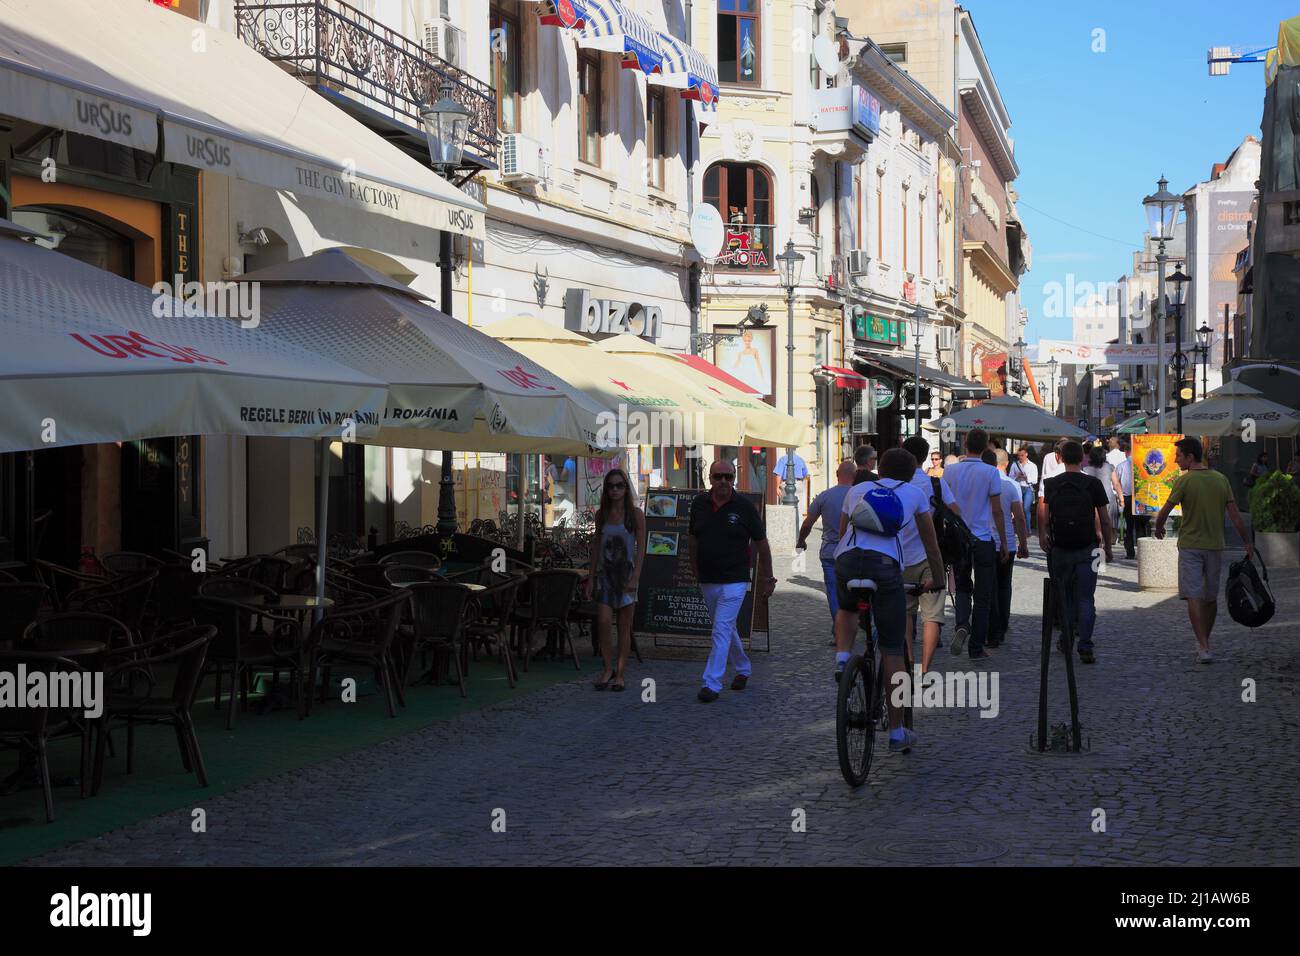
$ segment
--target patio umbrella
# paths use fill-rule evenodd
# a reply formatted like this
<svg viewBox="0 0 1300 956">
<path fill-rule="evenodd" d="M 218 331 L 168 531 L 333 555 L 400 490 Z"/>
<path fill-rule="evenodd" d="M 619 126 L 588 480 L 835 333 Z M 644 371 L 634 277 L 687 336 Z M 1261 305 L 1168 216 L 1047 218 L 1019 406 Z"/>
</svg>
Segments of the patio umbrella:
<svg viewBox="0 0 1300 956">
<path fill-rule="evenodd" d="M 741 391 L 726 382 L 726 373 L 700 360 L 691 362 L 684 356 L 642 339 L 622 334 L 600 342 L 597 347 L 612 355 L 630 362 L 652 374 L 693 389 L 743 417 L 744 435 L 742 442 L 713 442 L 717 444 L 769 447 L 797 447 L 808 443 L 808 425 L 773 408 L 751 391 Z"/>
<path fill-rule="evenodd" d="M 471 451 L 597 455 L 612 453 L 612 447 L 601 448 L 600 427 L 612 411 L 523 354 L 428 305 L 420 293 L 359 262 L 340 249 L 332 249 L 240 276 L 240 283 L 255 283 L 260 292 L 261 331 L 273 338 L 357 369 L 388 384 L 389 400 L 381 415 L 379 434 L 365 441 L 394 447 Z"/>
<path fill-rule="evenodd" d="M 1120 423 L 1115 430 L 1117 434 L 1148 434 L 1147 419 L 1145 414 L 1139 414 L 1131 417 Z"/>
<path fill-rule="evenodd" d="M 1038 406 L 1009 395 L 1001 395 L 943 417 L 935 422 L 926 423 L 924 427 L 933 430 L 941 430 L 950 422 L 957 431 L 963 432 L 980 427 L 991 434 L 1026 440 L 1043 440 L 1064 437 L 1079 439 L 1086 437 L 1085 431 L 1047 412 Z"/>
<path fill-rule="evenodd" d="M 35 233 L 0 218 L 0 402 L 6 413 L 0 421 L 0 452 L 193 434 L 235 434 L 292 437 L 340 437 L 344 418 L 355 420 L 359 438 L 376 432 L 387 394 L 383 381 L 229 319 L 186 313 L 186 306 L 143 286 L 26 240 Z"/>
<path fill-rule="evenodd" d="M 741 445 L 743 432 L 742 415 L 717 399 L 712 393 L 694 386 L 680 376 L 628 360 L 630 356 L 614 354 L 585 337 L 532 316 L 522 315 L 496 322 L 483 328 L 488 334 L 559 375 L 589 395 L 595 401 L 617 412 L 614 421 L 604 430 L 619 446 L 635 444 L 679 447 L 704 444 Z"/>
<path fill-rule="evenodd" d="M 1256 435 L 1260 438 L 1290 436 L 1300 431 L 1300 411 L 1269 400 L 1258 390 L 1234 380 L 1213 390 L 1202 400 L 1185 407 L 1182 412 L 1183 430 L 1186 435 L 1223 436 L 1241 432 L 1243 421 L 1253 422 Z"/>
</svg>

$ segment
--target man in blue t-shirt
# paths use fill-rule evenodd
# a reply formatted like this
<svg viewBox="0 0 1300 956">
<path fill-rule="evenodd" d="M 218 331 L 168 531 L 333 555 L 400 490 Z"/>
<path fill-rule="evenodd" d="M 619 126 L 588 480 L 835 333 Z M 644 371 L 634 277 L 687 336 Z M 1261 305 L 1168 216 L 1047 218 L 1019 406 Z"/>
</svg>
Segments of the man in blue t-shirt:
<svg viewBox="0 0 1300 956">
<path fill-rule="evenodd" d="M 1001 499 L 1003 489 L 1002 476 L 996 467 L 984 463 L 980 458 L 989 443 L 988 432 L 976 427 L 967 433 L 965 443 L 966 455 L 957 462 L 946 466 L 941 480 L 951 489 L 960 507 L 962 516 L 975 540 L 968 559 L 955 567 L 957 624 L 951 648 L 953 654 L 960 655 L 969 640 L 969 655 L 972 660 L 988 658 L 986 645 L 996 580 L 996 562 L 1009 560 Z"/>
<path fill-rule="evenodd" d="M 822 522 L 822 538 L 819 554 L 833 627 L 838 608 L 834 562 L 835 550 L 839 540 L 839 529 L 844 499 L 852 487 L 855 470 L 855 462 L 846 460 L 840 464 L 836 472 L 837 484 L 817 495 L 810 503 L 808 513 L 801 526 L 796 546 L 797 551 L 805 550 L 807 538 L 819 517 Z"/>
<path fill-rule="evenodd" d="M 783 495 L 787 478 L 787 456 L 789 456 L 788 466 L 795 485 L 795 491 L 798 504 L 798 514 L 802 519 L 804 512 L 804 508 L 807 503 L 806 482 L 809 476 L 808 466 L 803 458 L 794 450 L 790 449 L 778 459 L 773 470 L 778 482 L 778 494 Z"/>
</svg>

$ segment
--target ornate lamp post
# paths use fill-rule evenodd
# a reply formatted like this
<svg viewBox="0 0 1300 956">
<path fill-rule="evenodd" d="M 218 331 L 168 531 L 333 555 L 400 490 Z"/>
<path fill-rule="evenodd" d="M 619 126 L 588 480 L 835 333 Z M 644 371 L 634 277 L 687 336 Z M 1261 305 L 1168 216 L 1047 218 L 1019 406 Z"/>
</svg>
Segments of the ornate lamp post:
<svg viewBox="0 0 1300 956">
<path fill-rule="evenodd" d="M 1208 356 L 1211 349 L 1211 341 L 1212 331 L 1208 325 L 1204 323 L 1196 331 L 1198 342 L 1195 350 L 1200 354 L 1202 367 L 1202 379 L 1201 398 L 1205 398 L 1208 393 L 1207 368 L 1208 362 Z"/>
<path fill-rule="evenodd" d="M 792 240 L 788 240 L 784 252 L 776 257 L 782 285 L 785 289 L 787 298 L 787 413 L 793 418 L 794 360 L 795 349 L 794 340 L 794 293 L 799 284 L 805 256 L 797 252 Z M 793 460 L 795 449 L 789 447 L 786 451 L 785 489 L 780 504 L 797 506 L 798 502 L 794 473 Z"/>
<path fill-rule="evenodd" d="M 440 91 L 440 98 L 436 103 L 421 109 L 420 116 L 425 132 L 431 163 L 437 174 L 449 180 L 461 163 L 471 113 L 450 97 L 453 89 L 451 82 L 443 82 Z M 451 450 L 443 450 L 439 495 L 437 532 L 444 537 L 456 532 L 456 511 L 453 474 L 453 454 Z M 440 309 L 449 316 L 453 315 L 452 272 L 453 267 L 451 233 L 442 229 L 439 239 L 439 264 L 441 272 Z M 522 528 L 524 503 L 520 501 L 520 524 Z"/>
<path fill-rule="evenodd" d="M 1047 363 L 1050 368 L 1052 386 L 1052 396 L 1051 411 L 1053 415 L 1057 415 L 1056 375 L 1058 364 L 1058 360 L 1053 356 Z"/>
<path fill-rule="evenodd" d="M 1159 179 L 1157 192 L 1145 198 L 1143 203 L 1148 219 L 1148 227 L 1151 238 L 1158 242 L 1157 266 L 1157 335 L 1158 351 L 1157 372 L 1159 376 L 1158 402 L 1159 430 L 1164 433 L 1164 411 L 1166 403 L 1166 386 L 1164 352 L 1165 337 L 1164 322 L 1167 309 L 1165 290 L 1166 243 L 1173 239 L 1176 220 L 1182 205 L 1181 198 L 1169 192 L 1167 179 L 1163 176 Z"/>
<path fill-rule="evenodd" d="M 1188 359 L 1182 349 L 1182 313 L 1186 284 L 1192 280 L 1180 269 L 1167 278 L 1173 284 L 1174 292 L 1170 303 L 1171 313 L 1175 318 L 1176 330 L 1174 364 L 1176 375 L 1178 393 L 1176 397 L 1176 426 L 1178 433 L 1182 433 L 1182 410 L 1185 403 L 1184 390 L 1184 380 Z"/>
</svg>

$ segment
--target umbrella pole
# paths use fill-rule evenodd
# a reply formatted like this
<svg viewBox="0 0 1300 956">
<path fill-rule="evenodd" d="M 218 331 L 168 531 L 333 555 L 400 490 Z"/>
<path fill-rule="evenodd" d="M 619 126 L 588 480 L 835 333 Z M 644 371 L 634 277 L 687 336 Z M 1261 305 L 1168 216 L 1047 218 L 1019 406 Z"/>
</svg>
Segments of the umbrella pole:
<svg viewBox="0 0 1300 956">
<path fill-rule="evenodd" d="M 318 481 L 318 512 L 316 529 L 317 541 L 316 596 L 318 605 L 314 611 L 314 620 L 318 621 L 324 614 L 323 600 L 325 596 L 325 574 L 327 554 L 329 476 L 330 472 L 330 440 L 323 437 L 320 441 L 321 451 L 321 463 Z"/>
</svg>

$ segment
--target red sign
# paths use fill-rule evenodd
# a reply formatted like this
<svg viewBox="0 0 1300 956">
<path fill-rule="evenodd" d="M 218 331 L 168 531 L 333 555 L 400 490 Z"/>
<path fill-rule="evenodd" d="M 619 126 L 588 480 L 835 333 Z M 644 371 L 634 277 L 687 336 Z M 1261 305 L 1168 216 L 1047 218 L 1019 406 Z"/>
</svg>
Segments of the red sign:
<svg viewBox="0 0 1300 956">
<path fill-rule="evenodd" d="M 730 264 L 745 267 L 769 267 L 769 261 L 763 249 L 751 250 L 751 234 L 747 232 L 732 232 L 728 230 L 726 234 L 725 250 L 719 261 L 725 264 Z"/>
<path fill-rule="evenodd" d="M 547 390 L 557 390 L 554 386 L 542 385 L 540 381 L 542 376 L 526 371 L 520 365 L 508 370 L 497 370 L 498 373 L 519 387 L 525 389 L 539 388 Z"/>
<path fill-rule="evenodd" d="M 556 0 L 555 4 L 556 10 L 562 24 L 567 28 L 572 28 L 578 23 L 578 16 L 570 0 Z"/>
<path fill-rule="evenodd" d="M 989 389 L 991 397 L 1006 394 L 1005 386 L 1007 374 L 1008 353 L 987 353 L 981 358 L 980 381 Z"/>
<path fill-rule="evenodd" d="M 916 286 L 915 282 L 905 280 L 903 284 L 903 289 L 904 299 L 911 303 L 916 303 L 917 299 Z"/>
<path fill-rule="evenodd" d="M 189 346 L 176 346 L 154 341 L 136 331 L 131 331 L 126 335 L 111 335 L 89 334 L 89 339 L 94 339 L 95 344 L 79 333 L 69 333 L 74 340 L 99 354 L 113 359 L 138 358 L 166 358 L 183 364 L 206 363 L 228 365 L 225 361 L 206 355 Z M 161 351 L 149 351 L 154 348 Z"/>
<path fill-rule="evenodd" d="M 702 83 L 699 88 L 700 90 L 700 98 L 705 105 L 711 104 L 714 99 L 714 90 L 708 83 Z"/>
</svg>

